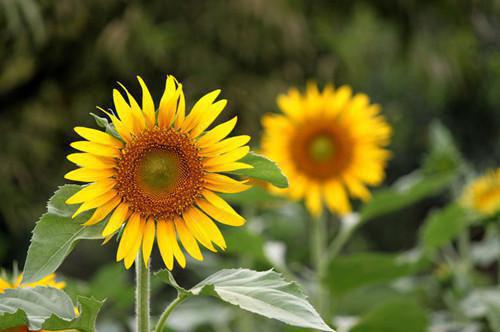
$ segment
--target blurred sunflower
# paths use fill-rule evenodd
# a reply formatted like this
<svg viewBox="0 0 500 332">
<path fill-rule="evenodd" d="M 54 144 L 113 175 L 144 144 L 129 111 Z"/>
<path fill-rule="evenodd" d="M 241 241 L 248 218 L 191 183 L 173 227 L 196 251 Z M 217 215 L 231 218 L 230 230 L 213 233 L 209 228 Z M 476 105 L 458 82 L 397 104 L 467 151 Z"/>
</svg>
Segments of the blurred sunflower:
<svg viewBox="0 0 500 332">
<path fill-rule="evenodd" d="M 391 128 L 380 113 L 380 106 L 369 102 L 369 98 L 364 94 L 352 95 L 351 87 L 343 86 L 335 90 L 332 86 L 328 86 L 320 93 L 316 84 L 310 83 L 303 95 L 296 89 L 291 89 L 287 94 L 278 96 L 277 103 L 283 114 L 273 114 L 265 115 L 262 120 L 264 131 L 262 142 L 263 153 L 278 163 L 290 180 L 289 189 L 271 189 L 296 200 L 305 199 L 306 206 L 311 214 L 317 217 L 322 213 L 324 201 L 330 211 L 340 214 L 345 214 L 351 211 L 348 195 L 366 201 L 371 197 L 366 185 L 379 185 L 385 176 L 385 165 L 391 153 L 383 148 L 389 144 Z"/>
<path fill-rule="evenodd" d="M 81 204 L 73 217 L 87 210 L 96 209 L 85 225 L 97 224 L 110 215 L 102 234 L 108 240 L 124 226 L 117 252 L 117 261 L 123 260 L 127 270 L 132 265 L 141 247 L 144 263 L 148 264 L 155 238 L 167 269 L 173 269 L 174 259 L 184 268 L 187 261 L 178 244 L 177 237 L 187 252 L 198 261 L 203 259 L 198 243 L 216 253 L 213 243 L 223 250 L 227 247 L 224 238 L 212 219 L 226 225 L 241 226 L 246 221 L 215 192 L 236 193 L 247 189 L 248 185 L 221 173 L 252 167 L 238 161 L 248 153 L 250 137 L 244 135 L 225 139 L 236 125 L 236 117 L 207 131 L 206 130 L 226 106 L 227 100 L 215 101 L 221 90 L 216 90 L 207 94 L 198 100 L 187 116 L 185 110 L 185 100 L 181 84 L 172 76 L 167 76 L 165 89 L 157 111 L 149 90 L 142 79 L 138 77 L 142 90 L 142 107 L 123 86 L 128 102 L 117 89 L 112 92 L 116 115 L 105 112 L 111 120 L 115 131 L 114 135 L 90 128 L 76 127 L 75 131 L 86 140 L 72 143 L 72 147 L 82 152 L 68 155 L 68 159 L 80 167 L 66 174 L 65 179 L 91 183 L 67 200 L 67 204 Z"/>
<path fill-rule="evenodd" d="M 463 205 L 476 211 L 481 214 L 490 215 L 500 211 L 500 167 L 495 170 L 490 170 L 484 175 L 476 179 L 465 188 L 463 195 L 461 199 Z"/>
<path fill-rule="evenodd" d="M 51 274 L 40 280 L 36 282 L 27 284 L 21 284 L 22 280 L 22 274 L 18 275 L 20 276 L 15 277 L 13 281 L 8 280 L 0 277 L 0 293 L 3 293 L 6 289 L 27 288 L 33 288 L 39 286 L 51 287 L 59 289 L 63 289 L 65 287 L 65 283 L 56 281 L 56 277 L 55 274 Z"/>
</svg>

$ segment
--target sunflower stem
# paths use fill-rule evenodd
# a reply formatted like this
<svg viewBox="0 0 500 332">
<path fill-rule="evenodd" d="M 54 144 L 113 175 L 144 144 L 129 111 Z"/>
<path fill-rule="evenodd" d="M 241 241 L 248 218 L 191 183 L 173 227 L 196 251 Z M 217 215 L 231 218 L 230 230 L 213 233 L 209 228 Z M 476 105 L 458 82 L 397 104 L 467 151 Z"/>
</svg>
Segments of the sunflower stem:
<svg viewBox="0 0 500 332">
<path fill-rule="evenodd" d="M 136 332 L 149 332 L 150 310 L 150 281 L 149 268 L 144 264 L 141 250 L 140 249 L 135 262 L 136 276 Z"/>
<path fill-rule="evenodd" d="M 167 319 L 172 311 L 174 310 L 176 306 L 183 302 L 183 301 L 189 297 L 187 294 L 183 294 L 179 292 L 177 296 L 167 307 L 160 317 L 156 326 L 155 331 L 156 332 L 163 332 Z"/>
<path fill-rule="evenodd" d="M 325 282 L 327 262 L 327 221 L 324 215 L 322 215 L 312 220 L 312 233 L 311 244 L 312 260 L 314 265 L 316 284 L 316 305 L 320 314 L 325 317 L 328 315 L 328 292 L 325 286 Z"/>
</svg>

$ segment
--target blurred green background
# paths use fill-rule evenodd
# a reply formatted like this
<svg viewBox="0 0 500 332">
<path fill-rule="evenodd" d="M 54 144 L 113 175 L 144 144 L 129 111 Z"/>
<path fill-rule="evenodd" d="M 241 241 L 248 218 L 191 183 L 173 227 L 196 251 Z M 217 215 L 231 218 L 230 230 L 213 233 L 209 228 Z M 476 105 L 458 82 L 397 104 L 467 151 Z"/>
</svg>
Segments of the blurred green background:
<svg viewBox="0 0 500 332">
<path fill-rule="evenodd" d="M 141 93 L 135 75 L 140 74 L 149 85 L 157 101 L 163 89 L 166 73 L 174 74 L 184 85 L 188 104 L 208 91 L 221 87 L 229 105 L 218 121 L 239 115 L 238 132 L 252 135 L 252 144 L 257 147 L 261 130 L 260 118 L 264 113 L 276 111 L 275 97 L 292 86 L 303 88 L 308 80 L 315 80 L 321 85 L 332 81 L 335 85 L 350 84 L 356 92 L 366 92 L 373 101 L 381 104 L 385 115 L 394 128 L 392 144 L 393 157 L 389 164 L 386 185 L 418 167 L 429 149 L 428 132 L 431 120 L 439 119 L 450 131 L 464 157 L 480 171 L 499 164 L 500 154 L 500 1 L 408 0 L 393 1 L 245 0 L 221 1 L 90 1 L 0 0 L 0 265 L 9 269 L 13 261 L 23 262 L 34 223 L 45 210 L 45 203 L 56 188 L 64 182 L 63 175 L 72 167 L 65 157 L 70 151 L 68 144 L 77 137 L 71 128 L 78 125 L 96 126 L 88 112 L 94 112 L 96 105 L 107 107 L 112 106 L 111 93 L 118 80 L 135 94 Z M 352 246 L 390 252 L 412 248 L 417 240 L 417 229 L 431 207 L 442 205 L 448 196 L 442 193 L 365 226 Z M 78 278 L 88 278 L 114 257 L 114 244 L 101 248 L 94 243 L 82 244 L 63 266 L 63 272 Z"/>
</svg>

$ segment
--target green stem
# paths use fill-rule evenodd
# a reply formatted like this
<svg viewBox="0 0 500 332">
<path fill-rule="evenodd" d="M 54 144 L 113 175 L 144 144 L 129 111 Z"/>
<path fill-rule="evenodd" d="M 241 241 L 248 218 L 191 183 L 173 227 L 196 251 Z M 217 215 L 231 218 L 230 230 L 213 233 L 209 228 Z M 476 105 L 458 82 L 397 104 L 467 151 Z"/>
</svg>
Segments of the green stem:
<svg viewBox="0 0 500 332">
<path fill-rule="evenodd" d="M 326 253 L 327 249 L 327 219 L 321 216 L 312 221 L 311 245 L 312 259 L 314 266 L 316 281 L 316 302 L 320 315 L 328 315 L 328 293 L 325 286 L 325 282 L 327 257 Z"/>
<path fill-rule="evenodd" d="M 175 308 L 178 305 L 188 298 L 189 296 L 184 294 L 178 293 L 178 294 L 175 300 L 170 303 L 160 317 L 155 329 L 155 332 L 163 332 L 164 326 L 166 322 L 166 321 L 170 314 Z"/>
<path fill-rule="evenodd" d="M 149 268 L 144 265 L 143 259 L 141 250 L 140 249 L 135 262 L 136 274 L 136 332 L 149 332 L 150 308 L 150 281 Z"/>
</svg>

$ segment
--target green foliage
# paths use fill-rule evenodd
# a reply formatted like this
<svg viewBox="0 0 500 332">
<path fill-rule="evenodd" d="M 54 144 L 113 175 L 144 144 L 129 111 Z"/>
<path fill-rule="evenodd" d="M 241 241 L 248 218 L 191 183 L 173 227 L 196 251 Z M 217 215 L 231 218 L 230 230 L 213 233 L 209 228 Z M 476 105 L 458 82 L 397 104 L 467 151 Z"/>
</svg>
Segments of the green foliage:
<svg viewBox="0 0 500 332">
<path fill-rule="evenodd" d="M 273 271 L 258 272 L 246 269 L 229 269 L 219 271 L 199 283 L 189 290 L 185 290 L 178 285 L 168 271 L 164 270 L 156 274 L 160 278 L 174 287 L 182 294 L 213 296 L 223 301 L 268 318 L 276 319 L 290 325 L 294 326 L 317 329 L 323 331 L 334 331 L 328 327 L 307 300 L 306 296 L 297 284 L 284 280 L 281 275 Z"/>
<path fill-rule="evenodd" d="M 288 181 L 286 177 L 279 168 L 276 163 L 269 159 L 263 156 L 253 152 L 249 152 L 245 157 L 240 160 L 243 162 L 253 166 L 253 168 L 239 170 L 231 172 L 230 173 L 238 175 L 268 182 L 277 187 L 282 188 L 288 188 Z"/>
<path fill-rule="evenodd" d="M 74 306 L 69 297 L 62 291 L 54 288 L 46 287 L 38 287 L 34 288 L 27 288 L 9 289 L 0 295 L 1 306 L 0 307 L 0 329 L 5 329 L 23 326 L 28 326 L 30 330 L 35 330 L 46 329 L 51 330 L 74 329 L 84 332 L 91 332 L 95 331 L 95 323 L 97 315 L 103 303 L 91 298 L 79 297 L 79 314 L 75 315 Z"/>
<path fill-rule="evenodd" d="M 81 187 L 77 185 L 64 185 L 57 190 L 54 195 L 49 201 L 46 214 L 41 217 L 33 231 L 31 242 L 24 268 L 23 283 L 30 283 L 38 280 L 56 271 L 78 242 L 83 239 L 102 239 L 101 233 L 105 223 L 101 223 L 94 226 L 85 227 L 80 224 L 89 219 L 89 213 L 83 213 L 74 219 L 70 218 L 76 210 L 78 206 L 65 204 L 66 200 L 78 191 Z"/>
<path fill-rule="evenodd" d="M 353 332 L 372 332 L 376 331 L 393 332 L 398 332 L 402 331 L 409 332 L 423 332 L 427 331 L 427 315 L 423 308 L 413 300 L 402 299 L 382 303 L 376 307 L 361 318 L 360 322 L 353 327 L 350 331 Z"/>
<path fill-rule="evenodd" d="M 470 225 L 474 218 L 468 210 L 456 204 L 452 204 L 440 210 L 432 212 L 423 226 L 421 232 L 421 239 L 424 249 L 432 251 L 448 243 L 455 238 Z"/>
<path fill-rule="evenodd" d="M 414 264 L 406 261 L 400 256 L 390 254 L 368 253 L 362 253 L 343 256 L 339 256 L 330 263 L 329 270 L 328 284 L 332 292 L 340 295 L 362 286 L 391 281 L 410 274 L 416 269 Z"/>
</svg>

